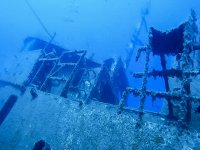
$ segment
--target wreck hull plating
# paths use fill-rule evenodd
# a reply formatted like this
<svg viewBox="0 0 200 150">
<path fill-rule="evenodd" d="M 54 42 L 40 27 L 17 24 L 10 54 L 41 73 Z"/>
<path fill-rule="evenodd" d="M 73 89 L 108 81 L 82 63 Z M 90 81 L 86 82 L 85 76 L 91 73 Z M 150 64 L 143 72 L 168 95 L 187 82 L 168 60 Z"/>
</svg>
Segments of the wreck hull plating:
<svg viewBox="0 0 200 150">
<path fill-rule="evenodd" d="M 136 123 L 137 114 L 130 110 L 128 111 L 124 110 L 121 114 L 117 114 L 117 106 L 106 104 L 100 102 L 94 101 L 87 105 L 82 105 L 77 101 L 67 99 L 54 95 L 42 92 L 38 92 L 38 97 L 33 100 L 30 93 L 30 89 L 29 87 L 23 95 L 18 94 L 18 100 L 3 123 L 0 127 L 0 141 L 1 149 L 7 149 L 5 150 L 14 149 L 18 150 L 25 149 L 30 149 L 33 147 L 34 143 L 40 140 L 44 140 L 54 149 L 80 149 L 84 150 L 103 149 L 113 149 L 117 150 L 126 149 L 135 149 L 146 148 L 154 149 L 173 148 L 175 144 L 177 149 L 182 148 L 185 146 L 190 147 L 194 147 L 199 142 L 198 133 L 188 131 L 181 134 L 174 125 L 166 125 L 170 123 L 165 118 L 153 116 L 146 114 L 144 116 L 144 126 L 140 129 L 136 128 Z M 0 94 L 3 94 L 5 91 L 13 89 L 8 86 L 0 90 Z M 16 94 L 16 91 L 14 90 L 8 94 Z M 184 140 L 186 136 L 188 140 Z"/>
</svg>

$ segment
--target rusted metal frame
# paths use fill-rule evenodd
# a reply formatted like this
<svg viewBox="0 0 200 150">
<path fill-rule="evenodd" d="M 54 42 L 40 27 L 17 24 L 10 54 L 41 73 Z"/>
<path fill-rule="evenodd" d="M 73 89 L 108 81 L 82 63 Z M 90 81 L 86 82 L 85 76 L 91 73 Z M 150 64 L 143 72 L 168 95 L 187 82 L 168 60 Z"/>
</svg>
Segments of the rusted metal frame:
<svg viewBox="0 0 200 150">
<path fill-rule="evenodd" d="M 175 101 L 180 102 L 180 100 L 182 97 L 182 95 L 177 93 L 171 92 L 173 93 L 169 92 L 164 92 L 150 91 L 146 91 L 146 96 L 151 96 L 161 99 L 159 98 L 164 98 L 168 99 L 167 98 Z M 128 87 L 127 88 L 124 92 L 121 100 L 119 106 L 118 110 L 118 114 L 121 114 L 125 109 L 130 110 L 129 108 L 124 108 L 124 105 L 126 101 L 127 96 L 131 93 L 136 96 L 141 96 L 142 92 L 141 93 L 141 89 L 136 89 Z M 157 113 L 145 111 L 146 112 L 138 110 L 134 110 L 136 114 L 144 115 L 144 113 L 148 113 L 152 115 L 160 116 L 161 117 L 166 117 L 164 118 L 169 119 L 169 115 Z M 187 96 L 185 97 L 189 99 L 193 102 L 196 103 L 200 103 L 200 97 L 195 97 Z M 170 117 L 170 121 L 172 119 L 176 119 L 176 117 Z"/>
<path fill-rule="evenodd" d="M 59 63 L 56 65 L 64 67 L 65 66 L 74 66 L 78 63 Z"/>
<path fill-rule="evenodd" d="M 181 70 L 173 69 L 169 69 L 171 70 L 164 70 L 166 71 L 162 70 L 162 71 L 157 70 L 153 70 L 153 71 L 148 73 L 148 77 L 155 77 L 153 78 L 166 76 L 171 77 L 177 77 L 181 78 L 182 73 Z M 134 72 L 133 77 L 138 78 L 142 78 L 144 75 L 144 73 L 140 72 L 142 73 L 138 72 L 140 73 L 135 73 Z M 200 72 L 199 73 L 200 75 Z"/>
<path fill-rule="evenodd" d="M 129 93 L 130 93 L 129 88 L 128 86 L 125 91 L 123 93 L 121 99 L 119 103 L 118 112 L 118 114 L 122 114 L 121 113 L 124 107 Z"/>
<path fill-rule="evenodd" d="M 196 70 L 196 71 L 185 72 L 186 75 L 195 76 L 200 75 L 200 70 Z"/>
<path fill-rule="evenodd" d="M 54 65 L 47 76 L 46 77 L 40 88 L 40 90 L 43 89 L 43 88 L 45 85 L 47 81 L 50 77 L 57 65 L 58 60 L 57 59 L 54 63 Z"/>
<path fill-rule="evenodd" d="M 191 76 L 195 76 L 199 74 L 199 71 L 190 71 L 191 63 L 190 65 L 191 59 L 189 55 L 191 51 L 196 50 L 197 46 L 195 47 L 193 44 L 195 37 L 194 31 L 195 32 L 193 28 L 196 20 L 193 15 L 193 17 L 189 23 L 191 24 L 187 25 L 184 34 L 184 48 L 181 60 L 182 60 L 182 69 L 179 73 L 182 80 L 182 87 L 181 92 L 180 94 L 167 92 L 146 91 L 146 82 L 147 82 L 146 78 L 150 75 L 146 72 L 139 75 L 143 77 L 143 84 L 142 89 L 139 90 L 135 89 L 128 88 L 124 91 L 119 107 L 119 113 L 122 110 L 127 98 L 128 94 L 132 91 L 134 95 L 139 96 L 141 96 L 141 102 L 140 107 L 138 112 L 139 112 L 140 121 L 143 113 L 144 101 L 146 95 L 150 95 L 154 97 L 160 98 L 164 98 L 169 99 L 178 100 L 180 104 L 179 110 L 178 119 L 181 124 L 181 125 L 186 126 L 190 119 L 191 115 L 191 102 L 200 102 L 200 98 L 198 97 L 194 97 L 190 96 L 190 84 L 191 80 L 188 78 Z M 138 59 L 142 51 L 146 51 L 148 49 L 140 49 L 142 50 L 138 51 L 137 58 Z M 148 61 L 146 61 L 145 67 L 145 71 L 147 70 L 148 72 Z M 164 75 L 162 76 L 167 76 L 168 78 L 168 75 Z M 146 60 L 148 60 L 147 58 L 146 56 Z"/>
<path fill-rule="evenodd" d="M 167 101 L 169 114 L 168 114 L 171 119 L 174 115 L 173 109 L 173 105 L 171 101 L 171 99 L 167 98 L 166 99 Z M 162 55 L 160 55 L 161 62 L 162 70 L 165 71 L 167 70 L 166 63 L 166 59 L 164 54 Z M 165 84 L 165 88 L 166 92 L 169 92 L 170 90 L 168 76 L 164 74 L 163 76 Z"/>
<path fill-rule="evenodd" d="M 183 45 L 184 45 L 183 53 L 181 57 L 182 63 L 182 71 L 183 69 L 182 76 L 183 76 L 181 92 L 182 96 L 181 101 L 177 108 L 178 108 L 179 112 L 178 117 L 179 115 L 179 125 L 187 128 L 189 123 L 190 123 L 191 117 L 191 99 L 190 99 L 185 96 L 190 95 L 190 84 L 192 80 L 191 80 L 187 74 L 187 71 L 190 70 L 193 65 L 193 62 L 191 58 L 190 59 L 190 54 L 193 50 L 194 52 L 194 44 L 197 32 L 196 27 L 196 16 L 194 15 L 194 11 L 192 11 L 192 14 L 189 21 L 187 22 L 184 33 L 184 41 Z"/>
<path fill-rule="evenodd" d="M 136 60 L 137 62 L 142 52 L 147 52 L 145 51 L 149 48 L 147 47 L 143 47 L 139 49 L 138 50 L 136 56 Z"/>
<path fill-rule="evenodd" d="M 57 62 L 57 66 L 60 65 L 60 67 L 58 69 L 51 73 L 51 77 L 52 76 L 55 74 L 61 69 L 65 66 L 68 65 L 73 66 L 77 64 L 73 63 L 59 63 L 60 60 L 63 56 L 63 55 L 68 54 L 78 53 L 82 53 L 85 51 L 73 51 L 69 52 L 63 52 L 59 58 L 58 59 L 59 61 Z"/>
<path fill-rule="evenodd" d="M 80 51 L 75 50 L 73 51 L 66 51 L 63 53 L 62 54 L 60 57 L 61 57 L 66 54 L 69 54 L 67 55 L 72 54 L 80 54 L 86 52 L 84 50 L 80 50 Z"/>
<path fill-rule="evenodd" d="M 145 65 L 144 70 L 144 74 L 141 90 L 141 95 L 140 95 L 141 97 L 139 109 L 139 112 L 143 112 L 144 108 L 144 106 L 146 95 L 146 88 L 148 76 L 149 63 L 151 50 L 152 49 L 148 48 L 147 47 L 146 52 Z M 143 113 L 139 113 L 138 120 L 139 118 L 138 123 L 138 125 L 141 125 L 142 123 L 142 119 Z"/>
<path fill-rule="evenodd" d="M 165 75 L 169 77 L 175 77 L 182 78 L 182 71 L 178 69 L 168 69 L 170 70 L 161 71 L 157 70 L 153 70 L 153 71 L 148 73 L 148 77 L 155 77 L 153 78 L 159 77 L 163 77 Z M 198 71 L 192 71 L 186 72 L 184 73 L 188 76 L 195 76 L 200 75 L 200 70 L 196 70 Z M 142 78 L 144 75 L 144 73 L 140 72 L 138 73 L 134 73 L 132 76 L 136 78 Z"/>
<path fill-rule="evenodd" d="M 30 82 L 30 84 L 35 80 L 38 74 L 41 70 L 44 65 L 45 61 L 46 60 L 42 60 L 42 62 L 40 66 L 35 75 Z M 51 44 L 54 39 L 56 35 L 56 33 L 54 33 L 54 34 L 49 41 L 42 50 L 43 53 L 46 54 L 45 51 L 50 44 Z M 40 57 L 38 60 L 39 62 Z"/>
<path fill-rule="evenodd" d="M 189 32 L 187 28 L 188 28 L 189 24 L 187 24 L 185 29 L 184 36 L 184 47 L 181 59 L 182 61 L 182 77 L 183 77 L 181 85 L 182 85 L 181 92 L 182 96 L 179 107 L 180 111 L 179 112 L 179 119 L 181 126 L 187 127 L 187 126 L 191 119 L 191 105 L 190 98 L 189 100 L 186 96 L 190 94 L 191 93 L 190 88 L 190 82 L 189 78 L 186 73 L 186 72 L 190 69 L 188 68 L 192 66 L 189 64 L 190 55 L 189 57 L 190 52 L 189 48 L 190 50 L 191 39 L 188 38 L 188 35 L 189 37 L 191 33 L 187 33 Z"/>
<path fill-rule="evenodd" d="M 40 72 L 44 65 L 45 61 L 43 59 L 42 63 L 36 73 L 32 79 L 29 84 L 33 83 L 35 80 L 39 72 Z"/>
<path fill-rule="evenodd" d="M 60 65 L 60 67 L 52 73 L 52 76 L 55 74 L 61 69 L 65 66 L 68 65 L 73 66 L 77 64 L 73 63 L 60 63 L 58 62 L 57 66 Z M 59 60 L 66 54 L 72 54 L 76 53 L 76 54 L 80 53 L 84 53 L 86 51 L 69 51 L 71 52 L 65 51 L 67 52 L 63 52 L 59 58 Z"/>
<path fill-rule="evenodd" d="M 145 69 L 144 73 L 141 74 L 143 74 L 142 78 L 143 77 L 142 87 L 143 87 L 144 94 L 139 96 L 141 96 L 141 99 L 143 102 L 141 102 L 140 109 L 142 109 L 142 110 L 139 111 L 143 111 L 143 107 L 142 105 L 144 105 L 145 93 L 146 89 L 146 85 L 148 76 L 148 70 L 149 58 L 151 50 L 147 47 L 142 48 L 138 49 L 136 59 L 137 62 L 140 56 L 141 52 L 146 52 L 146 56 Z M 119 103 L 118 113 L 120 114 L 122 112 L 123 108 L 125 105 L 127 97 L 130 91 L 128 90 L 131 88 L 127 87 L 125 91 L 123 93 L 121 99 Z"/>
<path fill-rule="evenodd" d="M 54 75 L 58 72 L 64 67 L 68 65 L 69 66 L 75 66 L 77 64 L 73 63 L 73 65 L 71 64 L 67 64 L 63 63 L 65 64 L 58 64 L 56 65 L 60 67 L 55 70 L 54 69 L 54 73 L 53 71 L 51 75 L 52 76 Z"/>
<path fill-rule="evenodd" d="M 62 77 L 50 76 L 49 78 L 53 80 L 55 80 L 66 81 L 66 79 Z"/>
<path fill-rule="evenodd" d="M 70 66 L 74 66 L 77 64 L 73 63 L 62 63 L 62 65 L 60 65 L 60 67 L 56 70 L 55 71 L 55 67 L 58 66 L 58 63 L 55 64 L 57 65 L 53 65 L 55 66 L 51 69 L 50 74 L 48 74 L 49 77 L 53 76 L 55 74 L 61 69 L 65 66 L 69 65 Z M 43 62 L 40 66 L 40 67 L 37 72 L 35 76 L 33 77 L 36 78 L 36 76 L 40 71 L 44 65 L 44 61 L 45 62 L 49 60 L 42 60 Z M 57 59 L 54 59 L 57 61 L 61 58 Z M 31 84 L 32 82 L 33 81 L 36 79 L 32 79 Z M 42 84 L 43 85 L 39 88 L 42 89 L 40 88 L 44 85 Z"/>
<path fill-rule="evenodd" d="M 142 87 L 140 93 L 140 95 L 141 99 L 139 108 L 137 112 L 138 112 L 138 121 L 136 127 L 140 127 L 142 125 L 144 110 L 144 105 L 146 97 L 146 88 L 148 76 L 149 63 L 150 57 L 151 49 L 147 47 L 147 48 L 142 49 L 138 50 L 138 53 L 136 57 L 136 59 L 137 61 L 139 57 L 141 52 L 144 51 L 146 52 L 145 65 L 144 70 L 144 74 L 143 78 Z M 126 100 L 129 92 L 127 87 L 127 89 L 124 92 L 122 96 L 122 98 L 119 105 L 119 109 L 118 113 L 121 113 L 122 110 Z"/>
<path fill-rule="evenodd" d="M 57 72 L 61 70 L 64 66 L 61 66 L 58 68 L 53 72 L 52 72 L 51 76 L 55 75 Z M 57 65 L 56 64 L 56 66 L 57 66 Z"/>
<path fill-rule="evenodd" d="M 147 96 L 150 96 L 158 98 L 166 98 L 173 99 L 175 101 L 180 101 L 180 100 L 182 97 L 182 95 L 178 93 L 172 92 L 167 92 L 151 91 L 147 90 L 146 93 Z M 141 94 L 141 89 L 127 88 L 128 93 L 131 93 L 136 96 L 140 96 Z M 196 103 L 200 102 L 200 97 L 191 96 L 187 96 L 185 97 L 189 99 L 193 102 Z"/>
<path fill-rule="evenodd" d="M 63 55 L 58 58 L 52 60 L 56 61 L 54 63 L 54 65 L 49 73 L 45 79 L 45 80 L 39 89 L 41 90 L 44 86 L 49 78 L 52 76 L 62 68 L 67 65 L 71 65 L 71 63 L 62 63 L 62 66 L 60 67 L 55 71 L 55 69 L 58 65 L 58 63 Z M 49 59 L 45 60 L 43 61 L 49 61 L 47 60 Z M 65 51 L 64 54 L 66 53 Z"/>
<path fill-rule="evenodd" d="M 141 88 L 140 90 L 131 88 L 129 87 L 127 87 L 127 88 L 123 93 L 118 109 L 118 112 L 116 113 L 121 114 L 123 110 L 124 111 L 130 111 L 136 113 L 134 114 L 138 114 L 142 115 L 147 114 L 155 116 L 164 117 L 162 118 L 168 119 L 168 116 L 164 114 L 152 112 L 146 111 L 144 113 L 143 109 L 142 111 L 137 109 L 137 110 L 132 109 L 125 107 L 124 107 L 126 102 L 127 96 L 131 93 L 138 96 L 141 96 Z M 147 95 L 151 95 L 150 94 L 147 90 Z"/>
<path fill-rule="evenodd" d="M 37 61 L 55 61 L 59 59 L 58 57 L 56 58 L 41 58 Z"/>
<path fill-rule="evenodd" d="M 85 50 L 81 50 L 79 51 L 76 50 L 72 51 L 64 51 L 60 56 L 61 59 L 64 55 L 68 54 L 66 55 L 69 55 L 72 54 L 70 55 L 75 54 L 80 54 L 85 52 Z"/>
<path fill-rule="evenodd" d="M 71 80 L 72 81 L 74 73 L 76 72 L 84 58 L 86 54 L 86 51 L 84 51 L 77 63 L 77 64 L 72 71 L 70 75 L 68 80 L 67 80 L 63 89 L 60 95 L 61 95 L 61 96 L 66 98 L 67 96 L 67 92 L 69 88 L 70 84 Z"/>
<path fill-rule="evenodd" d="M 147 90 L 146 93 L 147 96 L 150 96 L 158 98 L 168 98 L 179 102 L 182 97 L 182 95 L 174 92 L 167 92 L 151 91 Z M 141 89 L 137 89 L 129 87 L 127 87 L 123 94 L 122 98 L 119 105 L 118 113 L 121 113 L 124 108 L 124 105 L 126 101 L 127 96 L 131 93 L 132 94 L 135 96 L 141 96 Z M 192 102 L 196 103 L 200 103 L 200 97 L 190 96 L 186 96 L 186 98 L 191 100 Z"/>
<path fill-rule="evenodd" d="M 183 77 L 181 85 L 182 85 L 181 91 L 182 97 L 178 109 L 179 107 L 179 114 L 178 114 L 180 126 L 184 128 L 187 128 L 191 120 L 191 117 L 192 103 L 191 99 L 187 97 L 191 93 L 190 88 L 190 84 L 192 80 L 191 80 L 187 74 L 188 71 L 190 71 L 192 66 L 193 66 L 193 62 L 191 58 L 190 59 L 190 54 L 193 50 L 194 52 L 194 45 L 197 33 L 198 33 L 197 28 L 196 22 L 197 20 L 196 15 L 194 10 L 192 10 L 191 13 L 191 15 L 185 27 L 184 36 L 184 41 L 183 45 L 184 47 L 183 52 L 181 57 L 182 67 L 182 75 Z"/>
<path fill-rule="evenodd" d="M 46 83 L 46 81 L 61 69 L 65 66 L 68 65 L 73 66 L 77 64 L 73 63 L 61 63 L 61 65 L 56 71 L 55 69 L 59 64 L 58 63 L 63 55 L 66 54 L 82 53 L 84 52 L 82 51 L 74 51 L 72 52 L 64 52 L 60 57 L 55 59 L 56 61 L 53 67 L 50 72 L 45 79 L 45 80 L 40 88 L 40 90 L 43 88 Z M 47 61 L 49 60 L 45 60 L 43 61 Z M 65 81 L 64 78 L 63 80 Z"/>
</svg>

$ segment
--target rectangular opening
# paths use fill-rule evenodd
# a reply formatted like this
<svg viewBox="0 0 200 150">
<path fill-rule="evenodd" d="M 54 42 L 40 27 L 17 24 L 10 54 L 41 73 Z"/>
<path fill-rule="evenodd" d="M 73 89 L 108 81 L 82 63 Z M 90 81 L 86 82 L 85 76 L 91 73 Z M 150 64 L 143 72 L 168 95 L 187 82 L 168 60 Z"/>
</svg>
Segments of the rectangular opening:
<svg viewBox="0 0 200 150">
<path fill-rule="evenodd" d="M 15 95 L 11 95 L 5 103 L 1 110 L 0 111 L 0 127 L 1 125 L 4 121 L 9 113 L 13 107 L 17 100 L 17 96 Z"/>
</svg>

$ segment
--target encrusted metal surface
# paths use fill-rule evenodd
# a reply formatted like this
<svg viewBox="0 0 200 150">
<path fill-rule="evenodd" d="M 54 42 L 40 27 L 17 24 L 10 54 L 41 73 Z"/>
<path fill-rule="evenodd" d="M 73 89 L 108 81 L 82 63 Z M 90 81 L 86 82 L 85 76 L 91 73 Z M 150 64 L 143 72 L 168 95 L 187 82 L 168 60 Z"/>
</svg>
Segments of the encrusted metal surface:
<svg viewBox="0 0 200 150">
<path fill-rule="evenodd" d="M 148 66 L 149 60 L 149 55 L 153 50 L 151 46 L 151 40 L 155 35 L 150 34 L 150 45 L 144 48 L 139 49 L 135 59 L 138 60 L 141 54 L 141 52 L 145 52 L 146 56 L 144 72 L 142 73 L 136 73 L 132 76 L 138 78 L 143 78 L 142 87 L 139 89 L 127 88 L 123 94 L 119 107 L 119 112 L 121 113 L 126 102 L 126 99 L 129 93 L 131 93 L 136 96 L 140 96 L 141 98 L 140 105 L 138 110 L 139 118 L 139 123 L 141 122 L 142 116 L 145 112 L 143 112 L 144 102 L 146 96 L 152 96 L 153 99 L 158 98 L 166 98 L 168 105 L 168 114 L 165 114 L 172 118 L 177 118 L 180 126 L 183 128 L 188 128 L 189 122 L 190 124 L 191 116 L 192 102 L 199 103 L 200 101 L 200 97 L 195 97 L 191 95 L 190 84 L 192 80 L 191 77 L 196 76 L 200 74 L 200 70 L 192 70 L 193 66 L 192 60 L 190 56 L 190 53 L 195 50 L 196 40 L 196 36 L 198 32 L 196 22 L 197 21 L 195 12 L 192 9 L 191 15 L 188 21 L 184 23 L 183 42 L 183 48 L 180 59 L 181 68 L 177 69 L 166 69 L 166 62 L 165 58 L 164 53 L 161 48 L 160 53 L 157 49 L 156 54 L 160 55 L 161 61 L 162 71 L 153 70 L 152 72 L 148 72 L 149 64 Z M 163 77 L 165 84 L 166 92 L 152 91 L 147 90 L 146 87 L 147 82 L 147 78 L 152 76 L 155 78 L 158 77 Z M 181 81 L 181 88 L 177 91 L 173 91 L 172 88 L 170 92 L 168 77 L 178 77 Z M 165 51 L 169 54 L 170 50 L 170 49 Z M 174 114 L 174 110 L 176 110 L 177 114 Z M 173 50 L 171 53 L 173 54 Z M 168 40 L 170 39 L 165 39 Z"/>
<path fill-rule="evenodd" d="M 117 114 L 117 107 L 115 106 L 93 101 L 88 105 L 79 105 L 79 102 L 74 101 L 50 94 L 45 93 L 38 91 L 38 97 L 32 101 L 30 97 L 30 89 L 28 89 L 23 96 L 19 96 L 19 99 L 12 110 L 9 115 L 0 128 L 0 141 L 1 149 L 8 149 L 24 150 L 33 148 L 34 143 L 42 139 L 46 141 L 53 149 L 95 150 L 119 150 L 123 149 L 127 150 L 136 149 L 134 150 L 151 149 L 155 149 L 159 150 L 166 149 L 191 149 L 200 144 L 200 137 L 199 133 L 191 131 L 185 131 L 180 135 L 176 126 L 168 124 L 169 122 L 160 117 L 151 117 L 147 114 L 144 115 L 144 123 L 142 128 L 135 128 L 137 121 L 137 114 L 135 114 L 131 111 L 123 111 L 122 114 Z M 153 120 L 156 122 L 151 122 L 147 120 Z"/>
</svg>

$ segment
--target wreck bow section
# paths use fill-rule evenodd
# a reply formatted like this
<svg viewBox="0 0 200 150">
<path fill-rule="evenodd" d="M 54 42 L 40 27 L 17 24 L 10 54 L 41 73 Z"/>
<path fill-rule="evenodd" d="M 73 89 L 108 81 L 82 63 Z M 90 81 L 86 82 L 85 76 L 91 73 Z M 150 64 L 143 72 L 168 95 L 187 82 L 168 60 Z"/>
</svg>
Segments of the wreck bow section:
<svg viewBox="0 0 200 150">
<path fill-rule="evenodd" d="M 88 104 L 92 102 L 98 102 L 94 105 L 97 108 L 102 106 L 97 106 L 105 103 L 117 105 L 123 91 L 128 84 L 123 62 L 120 57 L 117 61 L 111 58 L 106 60 L 101 64 L 92 60 L 86 56 L 86 50 L 68 50 L 54 44 L 52 44 L 52 40 L 48 42 L 33 37 L 29 37 L 24 41 L 24 45 L 20 53 L 14 54 L 3 58 L 5 59 L 0 69 L 0 119 L 1 137 L 0 142 L 4 147 L 6 149 L 16 148 L 21 149 L 30 149 L 37 140 L 38 139 L 38 144 L 44 144 L 43 140 L 39 140 L 39 138 L 48 137 L 51 133 L 47 133 L 40 134 L 38 131 L 42 129 L 38 126 L 43 125 L 49 122 L 46 128 L 55 132 L 60 125 L 63 124 L 76 127 L 76 121 L 84 123 L 85 118 L 81 115 L 88 115 L 89 110 L 92 114 L 95 108 L 88 108 L 87 113 L 82 113 L 81 108 L 84 104 Z M 31 137 L 29 133 L 32 132 L 32 127 L 37 128 L 37 137 L 32 138 L 36 140 L 31 144 L 26 144 L 23 142 L 22 136 L 26 136 L 25 132 Z M 75 136 L 70 128 L 69 136 L 60 135 L 56 135 L 55 138 L 61 138 L 64 143 L 64 138 L 71 136 Z M 63 118 L 66 114 L 70 115 L 66 118 L 71 118 L 72 122 L 68 124 L 66 119 Z M 55 147 L 59 147 L 59 143 L 55 143 Z M 17 138 L 13 138 L 14 134 L 16 134 Z M 60 123 L 57 122 L 56 118 L 60 120 Z M 56 128 L 52 127 L 54 123 Z M 64 128 L 59 131 L 63 132 Z M 63 149 L 63 144 L 60 148 Z M 94 113 L 94 115 L 100 115 L 95 113 Z M 15 133 L 19 131 L 21 133 Z M 17 140 L 15 142 L 11 140 Z M 76 115 L 76 110 L 78 114 Z M 62 114 L 61 116 L 57 114 Z"/>
<path fill-rule="evenodd" d="M 20 53 L 13 56 L 9 56 L 10 61 L 5 60 L 6 64 L 3 64 L 0 76 L 0 83 L 3 85 L 11 85 L 21 90 L 22 94 L 27 87 L 33 87 L 31 92 L 34 99 L 38 90 L 45 92 L 54 94 L 65 98 L 76 99 L 82 99 L 82 102 L 86 103 L 91 99 L 108 103 L 114 104 L 118 104 L 119 100 L 121 94 L 128 84 L 128 83 L 123 63 L 120 58 L 115 61 L 111 58 L 106 60 L 101 64 L 94 61 L 86 57 L 86 52 L 88 51 L 82 50 L 81 51 L 75 50 L 67 50 L 54 44 L 46 42 L 37 38 L 29 37 L 24 41 L 24 45 Z"/>
</svg>

